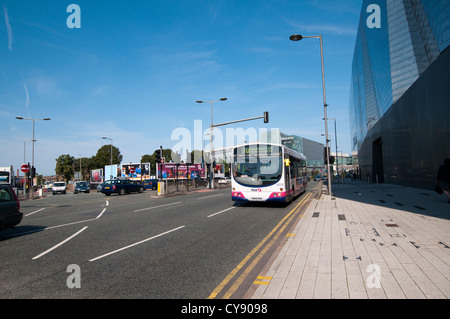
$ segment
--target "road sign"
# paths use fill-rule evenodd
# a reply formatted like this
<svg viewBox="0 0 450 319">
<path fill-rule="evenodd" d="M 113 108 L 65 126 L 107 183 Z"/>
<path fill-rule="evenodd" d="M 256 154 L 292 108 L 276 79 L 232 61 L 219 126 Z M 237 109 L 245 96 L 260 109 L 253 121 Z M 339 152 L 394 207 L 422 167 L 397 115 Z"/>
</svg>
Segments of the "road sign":
<svg viewBox="0 0 450 319">
<path fill-rule="evenodd" d="M 29 171 L 30 170 L 30 166 L 26 164 L 23 164 L 21 167 L 21 171 L 25 173 Z"/>
</svg>

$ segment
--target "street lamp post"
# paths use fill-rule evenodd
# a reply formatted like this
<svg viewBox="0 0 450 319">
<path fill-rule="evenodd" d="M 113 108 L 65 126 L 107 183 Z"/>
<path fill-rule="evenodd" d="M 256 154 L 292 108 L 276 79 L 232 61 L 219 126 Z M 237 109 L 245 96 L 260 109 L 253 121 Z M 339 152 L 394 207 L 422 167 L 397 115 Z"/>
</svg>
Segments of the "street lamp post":
<svg viewBox="0 0 450 319">
<path fill-rule="evenodd" d="M 328 120 L 334 120 L 335 137 L 335 141 L 336 157 L 335 156 L 336 169 L 338 177 L 338 182 L 340 181 L 339 170 L 338 152 L 337 135 L 337 129 L 336 118 L 328 118 Z M 323 120 L 325 120 L 324 118 Z"/>
<path fill-rule="evenodd" d="M 228 99 L 226 98 L 221 98 L 221 99 L 213 101 L 195 101 L 198 103 L 210 103 L 211 105 L 211 116 L 210 135 L 210 180 L 210 184 L 209 188 L 214 188 L 213 181 L 214 181 L 213 158 L 213 103 L 220 101 L 225 101 Z"/>
<path fill-rule="evenodd" d="M 330 175 L 330 151 L 328 146 L 329 144 L 328 133 L 327 114 L 326 91 L 325 86 L 324 63 L 323 50 L 323 46 L 322 35 L 312 36 L 303 36 L 298 34 L 290 35 L 290 40 L 295 41 L 299 41 L 305 38 L 316 38 L 320 39 L 321 62 L 322 74 L 323 99 L 324 109 L 325 134 L 326 142 L 327 163 L 328 181 L 328 193 L 332 196 L 331 180 Z"/>
<path fill-rule="evenodd" d="M 111 141 L 111 145 L 110 158 L 111 170 L 110 179 L 112 179 L 112 159 L 113 143 L 113 139 L 111 138 L 106 137 L 102 137 L 102 139 L 110 140 Z"/>
<path fill-rule="evenodd" d="M 51 120 L 50 118 L 36 119 L 20 117 L 16 117 L 16 119 L 21 120 L 28 120 L 32 121 L 32 160 L 31 171 L 33 175 L 34 167 L 34 143 L 36 142 L 35 137 L 35 121 L 42 120 L 47 121 Z M 35 186 L 33 184 L 33 177 L 31 181 L 31 186 Z"/>
</svg>

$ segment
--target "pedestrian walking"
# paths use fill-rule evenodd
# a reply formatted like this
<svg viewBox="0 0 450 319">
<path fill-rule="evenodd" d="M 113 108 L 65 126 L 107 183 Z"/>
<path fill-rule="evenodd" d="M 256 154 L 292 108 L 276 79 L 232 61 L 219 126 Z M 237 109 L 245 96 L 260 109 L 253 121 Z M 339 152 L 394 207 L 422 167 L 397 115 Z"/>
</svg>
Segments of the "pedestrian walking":
<svg viewBox="0 0 450 319">
<path fill-rule="evenodd" d="M 440 166 L 438 171 L 437 180 L 437 186 L 439 186 L 447 196 L 448 198 L 448 203 L 450 203 L 450 158 L 446 158 L 443 165 Z"/>
</svg>

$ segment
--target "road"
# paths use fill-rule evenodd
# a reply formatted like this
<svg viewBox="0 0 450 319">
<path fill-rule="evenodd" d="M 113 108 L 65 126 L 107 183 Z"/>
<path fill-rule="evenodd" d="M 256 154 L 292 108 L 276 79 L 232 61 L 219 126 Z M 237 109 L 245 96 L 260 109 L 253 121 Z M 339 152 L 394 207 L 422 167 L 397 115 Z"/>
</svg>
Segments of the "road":
<svg viewBox="0 0 450 319">
<path fill-rule="evenodd" d="M 102 193 L 54 195 L 38 200 L 21 202 L 21 211 L 25 214 L 22 222 L 15 228 L 0 232 L 0 298 L 153 298 L 164 299 L 245 298 L 252 288 L 258 274 L 283 241 L 313 194 L 310 190 L 288 205 L 236 204 L 230 200 L 230 188 L 163 198 L 157 198 L 155 191 L 148 190 L 144 193 L 105 197 Z"/>
</svg>

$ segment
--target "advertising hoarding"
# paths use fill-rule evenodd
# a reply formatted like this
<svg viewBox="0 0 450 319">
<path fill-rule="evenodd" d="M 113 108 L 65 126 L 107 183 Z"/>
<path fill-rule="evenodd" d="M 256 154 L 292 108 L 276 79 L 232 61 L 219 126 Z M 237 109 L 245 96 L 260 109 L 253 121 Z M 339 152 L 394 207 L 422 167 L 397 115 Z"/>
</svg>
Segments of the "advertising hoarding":
<svg viewBox="0 0 450 319">
<path fill-rule="evenodd" d="M 103 169 L 94 169 L 96 170 L 91 170 L 90 175 L 90 183 L 93 184 L 98 184 L 103 183 Z"/>
<path fill-rule="evenodd" d="M 130 179 L 131 180 L 141 180 L 149 179 L 150 177 L 150 163 L 132 163 L 128 164 L 122 164 L 121 167 L 121 177 Z"/>
<path fill-rule="evenodd" d="M 201 168 L 202 164 L 186 164 L 168 163 L 166 164 L 159 164 L 158 171 L 159 178 L 166 179 L 205 179 L 205 168 Z"/>
<path fill-rule="evenodd" d="M 104 169 L 105 180 L 112 179 L 114 179 L 118 177 L 118 173 L 119 165 L 115 164 L 113 165 L 106 165 Z"/>
</svg>

